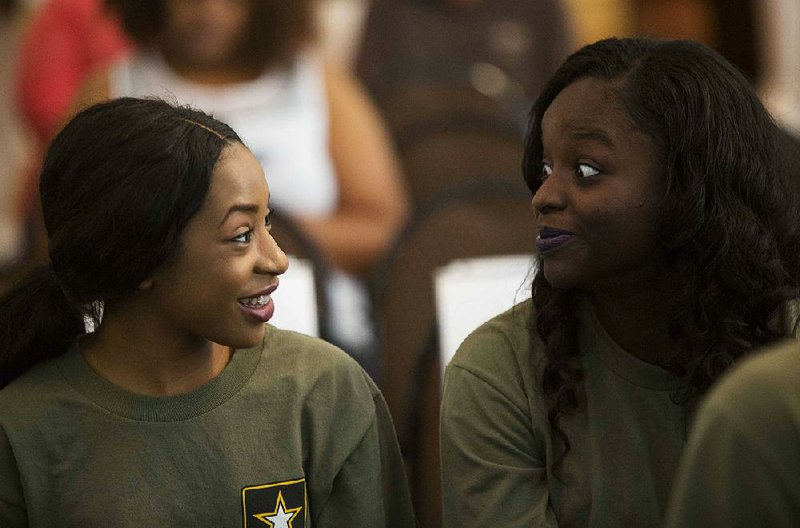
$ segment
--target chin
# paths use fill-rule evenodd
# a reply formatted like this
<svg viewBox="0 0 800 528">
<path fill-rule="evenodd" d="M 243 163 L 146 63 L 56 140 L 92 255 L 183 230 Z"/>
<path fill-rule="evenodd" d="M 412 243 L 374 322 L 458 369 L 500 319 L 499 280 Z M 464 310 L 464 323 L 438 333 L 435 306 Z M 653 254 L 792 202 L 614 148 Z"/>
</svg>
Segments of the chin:
<svg viewBox="0 0 800 528">
<path fill-rule="evenodd" d="M 554 288 L 567 290 L 581 287 L 581 282 L 576 275 L 568 270 L 555 266 L 549 266 L 545 263 L 543 270 L 544 276 L 548 283 Z"/>
</svg>

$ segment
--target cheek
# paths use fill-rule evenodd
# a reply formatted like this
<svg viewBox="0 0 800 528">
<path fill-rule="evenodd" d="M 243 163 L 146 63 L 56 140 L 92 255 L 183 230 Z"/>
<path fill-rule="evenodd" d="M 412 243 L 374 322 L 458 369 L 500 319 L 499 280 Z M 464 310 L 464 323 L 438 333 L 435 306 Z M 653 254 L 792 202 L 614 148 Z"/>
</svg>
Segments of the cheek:
<svg viewBox="0 0 800 528">
<path fill-rule="evenodd" d="M 247 274 L 244 258 L 232 258 L 228 256 L 214 255 L 213 251 L 193 251 L 192 254 L 186 254 L 178 273 L 173 273 L 171 278 L 186 286 L 193 286 L 197 291 L 194 296 L 201 298 L 205 296 L 203 290 L 209 293 L 214 292 L 217 296 L 221 293 L 238 294 L 241 288 L 241 283 L 246 280 Z"/>
<path fill-rule="evenodd" d="M 660 208 L 662 197 L 654 195 L 650 192 L 643 192 L 636 198 L 631 206 L 631 214 L 636 217 L 637 221 L 648 228 L 649 231 L 655 231 L 659 220 Z"/>
<path fill-rule="evenodd" d="M 637 202 L 629 205 L 619 214 L 614 225 L 614 229 L 618 240 L 626 245 L 632 254 L 651 253 L 655 251 L 656 243 L 656 209 L 646 202 L 641 205 Z"/>
<path fill-rule="evenodd" d="M 252 277 L 253 273 L 253 265 L 250 258 L 232 258 L 219 262 L 210 272 L 215 279 L 219 284 L 221 288 L 226 288 L 231 292 L 235 294 L 240 294 Z"/>
<path fill-rule="evenodd" d="M 606 201 L 596 203 L 592 204 L 584 209 L 585 213 L 581 217 L 581 222 L 585 228 L 585 232 L 595 238 L 601 237 L 605 238 L 614 232 L 619 230 L 620 226 L 625 226 L 628 222 L 624 209 L 617 203 Z"/>
<path fill-rule="evenodd" d="M 587 220 L 593 222 L 597 225 L 616 225 L 621 224 L 634 229 L 638 226 L 654 226 L 657 218 L 659 199 L 648 190 L 631 191 L 627 189 L 619 189 L 618 191 L 610 193 L 603 199 L 595 201 L 585 210 L 590 211 L 591 218 Z"/>
<path fill-rule="evenodd" d="M 592 226 L 586 231 L 592 244 L 609 247 L 612 251 L 627 251 L 643 245 L 650 245 L 655 233 L 655 216 L 653 211 L 645 206 L 639 207 L 638 202 L 633 204 L 629 203 L 609 203 L 597 206 L 591 209 L 589 214 L 583 219 L 584 225 Z"/>
</svg>

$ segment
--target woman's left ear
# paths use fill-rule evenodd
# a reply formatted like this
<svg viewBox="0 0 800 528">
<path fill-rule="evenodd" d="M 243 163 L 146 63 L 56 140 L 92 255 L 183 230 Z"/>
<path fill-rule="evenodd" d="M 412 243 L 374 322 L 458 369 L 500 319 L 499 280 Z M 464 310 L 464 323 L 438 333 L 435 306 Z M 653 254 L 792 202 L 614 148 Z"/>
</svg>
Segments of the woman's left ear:
<svg viewBox="0 0 800 528">
<path fill-rule="evenodd" d="M 153 277 L 149 277 L 140 283 L 138 287 L 139 290 L 146 290 L 151 289 L 154 283 L 154 279 Z"/>
</svg>

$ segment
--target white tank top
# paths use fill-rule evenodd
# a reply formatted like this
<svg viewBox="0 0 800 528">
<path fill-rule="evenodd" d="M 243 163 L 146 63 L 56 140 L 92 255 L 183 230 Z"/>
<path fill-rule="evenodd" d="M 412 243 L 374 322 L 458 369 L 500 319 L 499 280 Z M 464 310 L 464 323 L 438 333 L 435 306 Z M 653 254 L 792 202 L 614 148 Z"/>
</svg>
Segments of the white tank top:
<svg viewBox="0 0 800 528">
<path fill-rule="evenodd" d="M 288 70 L 270 71 L 253 81 L 219 87 L 202 85 L 178 77 L 158 54 L 139 54 L 115 65 L 112 70 L 111 88 L 114 96 L 156 96 L 171 102 L 186 104 L 209 113 L 232 127 L 261 163 L 269 183 L 272 204 L 291 214 L 322 216 L 332 213 L 337 208 L 339 189 L 328 147 L 328 111 L 322 62 L 315 54 L 301 53 Z"/>
</svg>

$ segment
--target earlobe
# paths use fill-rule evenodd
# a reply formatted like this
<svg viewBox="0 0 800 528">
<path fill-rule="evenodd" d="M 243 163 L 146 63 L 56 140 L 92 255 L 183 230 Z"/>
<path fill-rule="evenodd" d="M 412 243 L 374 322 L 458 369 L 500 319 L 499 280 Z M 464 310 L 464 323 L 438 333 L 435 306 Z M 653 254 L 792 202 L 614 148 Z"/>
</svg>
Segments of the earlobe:
<svg viewBox="0 0 800 528">
<path fill-rule="evenodd" d="M 138 285 L 138 289 L 141 290 L 146 290 L 151 289 L 154 283 L 154 279 L 153 277 L 149 277 L 143 281 Z"/>
</svg>

